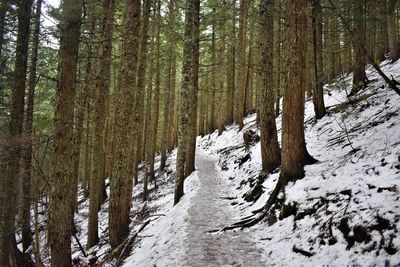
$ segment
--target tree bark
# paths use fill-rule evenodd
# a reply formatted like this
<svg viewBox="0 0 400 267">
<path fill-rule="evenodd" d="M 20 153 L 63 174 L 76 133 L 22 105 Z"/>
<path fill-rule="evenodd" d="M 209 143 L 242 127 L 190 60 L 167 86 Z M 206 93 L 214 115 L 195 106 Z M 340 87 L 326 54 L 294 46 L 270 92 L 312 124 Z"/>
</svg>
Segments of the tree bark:
<svg viewBox="0 0 400 267">
<path fill-rule="evenodd" d="M 190 98 L 190 106 L 188 116 L 188 127 L 187 131 L 188 136 L 187 147 L 184 176 L 186 177 L 190 175 L 195 169 L 195 153 L 196 147 L 197 127 L 197 111 L 198 99 L 197 95 L 198 87 L 199 56 L 199 18 L 200 0 L 194 0 L 193 8 L 194 7 L 193 17 L 194 16 L 192 21 L 193 25 L 192 37 L 192 46 L 191 75 L 190 86 L 189 84 L 190 92 L 189 96 Z"/>
<path fill-rule="evenodd" d="M 73 113 L 77 64 L 82 8 L 82 2 L 79 0 L 65 0 L 63 3 L 63 11 L 61 21 L 61 28 L 62 36 L 60 41 L 59 58 L 59 75 L 58 79 L 55 116 L 54 158 L 52 181 L 52 188 L 50 196 L 51 203 L 49 209 L 49 236 L 51 252 L 51 266 L 71 266 L 71 254 L 72 216 L 71 209 L 73 198 L 73 180 L 71 168 L 73 149 Z"/>
<path fill-rule="evenodd" d="M 387 0 L 387 22 L 388 40 L 390 52 L 390 57 L 392 61 L 396 61 L 400 56 L 400 50 L 398 44 L 397 27 L 396 10 L 396 6 L 397 0 Z"/>
<path fill-rule="evenodd" d="M 98 54 L 98 71 L 96 75 L 95 86 L 94 116 L 93 121 L 93 130 L 92 161 L 92 173 L 90 181 L 89 212 L 88 235 L 87 248 L 90 248 L 98 242 L 98 211 L 101 204 L 102 184 L 104 183 L 105 155 L 103 147 L 105 121 L 107 116 L 106 112 L 107 108 L 107 98 L 109 89 L 110 81 L 111 62 L 113 26 L 114 20 L 115 0 L 105 0 L 103 4 L 103 10 L 101 26 L 101 41 Z"/>
<path fill-rule="evenodd" d="M 284 50 L 287 67 L 286 72 L 286 85 L 283 96 L 282 129 L 282 167 L 279 182 L 282 186 L 287 184 L 288 181 L 298 179 L 304 177 L 304 164 L 316 162 L 309 154 L 306 148 L 304 133 L 304 93 L 305 79 L 304 74 L 306 49 L 307 49 L 305 36 L 307 27 L 307 17 L 309 5 L 308 0 L 295 0 L 287 2 L 287 26 L 285 36 L 286 41 Z"/>
<path fill-rule="evenodd" d="M 260 21 L 261 27 L 260 31 L 261 69 L 261 75 L 262 85 L 259 104 L 260 120 L 261 145 L 262 167 L 262 172 L 266 173 L 270 173 L 280 165 L 280 149 L 278 141 L 274 109 L 274 102 L 275 94 L 273 82 L 273 69 L 270 67 L 273 65 L 274 33 L 273 23 L 274 19 L 273 14 L 274 4 L 274 0 L 266 0 L 261 2 L 260 7 Z"/>
<path fill-rule="evenodd" d="M 316 119 L 320 119 L 325 116 L 326 112 L 325 107 L 323 95 L 323 76 L 324 72 L 323 67 L 322 44 L 322 22 L 321 5 L 320 0 L 313 0 L 312 5 L 312 46 L 313 54 L 312 56 L 313 60 L 314 74 L 315 86 L 313 86 L 313 98 L 314 110 Z"/>
<path fill-rule="evenodd" d="M 116 94 L 114 123 L 113 134 L 113 157 L 112 176 L 110 180 L 109 233 L 111 247 L 114 249 L 128 236 L 130 219 L 131 196 L 133 183 L 132 179 L 133 175 L 132 154 L 134 150 L 132 147 L 136 137 L 134 134 L 134 122 L 132 119 L 134 108 L 134 98 L 133 94 L 135 86 L 136 76 L 136 67 L 138 63 L 137 53 L 140 18 L 140 10 L 141 6 L 139 0 L 127 0 L 124 27 L 124 37 L 122 45 L 121 71 L 119 79 L 119 89 Z"/>
<path fill-rule="evenodd" d="M 37 81 L 36 69 L 37 65 L 40 28 L 41 8 L 42 0 L 37 0 L 35 18 L 35 24 L 32 36 L 33 35 L 31 55 L 31 65 L 29 69 L 28 86 L 28 92 L 26 113 L 25 130 L 28 143 L 23 154 L 24 162 L 24 174 L 22 184 L 22 204 L 19 215 L 22 229 L 22 235 L 23 253 L 28 249 L 32 242 L 31 219 L 30 212 L 31 202 L 32 158 L 32 129 L 33 119 L 34 103 L 35 89 Z"/>
<path fill-rule="evenodd" d="M 19 180 L 23 178 L 20 169 L 20 157 L 24 140 L 22 134 L 23 124 L 25 89 L 27 66 L 27 60 L 29 40 L 30 18 L 31 12 L 32 0 L 22 0 L 17 3 L 18 29 L 16 44 L 16 48 L 15 65 L 11 95 L 11 103 L 9 132 L 5 144 L 2 148 L 6 157 L 4 162 L 6 168 L 2 168 L 4 177 L 0 180 L 0 266 L 9 266 L 16 259 L 14 258 L 16 248 L 14 235 L 15 231 L 15 225 L 17 185 Z"/>
<path fill-rule="evenodd" d="M 365 52 L 363 48 L 365 48 L 366 33 L 365 32 L 365 18 L 364 5 L 364 1 L 354 0 L 354 24 L 355 36 L 357 44 L 354 44 L 356 52 L 355 59 L 353 78 L 353 86 L 350 95 L 354 95 L 360 91 L 365 85 L 366 80 L 365 67 L 366 63 L 365 56 Z"/>
<path fill-rule="evenodd" d="M 196 57 L 198 57 L 198 52 L 195 51 L 198 49 L 198 30 L 200 2 L 199 0 L 186 0 L 185 9 L 185 16 L 184 49 L 183 58 L 182 83 L 180 91 L 178 121 L 178 145 L 174 196 L 174 205 L 176 205 L 184 194 L 184 181 L 187 164 L 186 163 L 188 144 L 190 144 L 190 131 L 189 126 L 194 127 L 195 125 L 189 125 L 190 113 L 197 111 L 193 106 L 193 86 L 198 82 L 193 80 L 197 78 L 197 73 L 195 73 Z"/>
</svg>

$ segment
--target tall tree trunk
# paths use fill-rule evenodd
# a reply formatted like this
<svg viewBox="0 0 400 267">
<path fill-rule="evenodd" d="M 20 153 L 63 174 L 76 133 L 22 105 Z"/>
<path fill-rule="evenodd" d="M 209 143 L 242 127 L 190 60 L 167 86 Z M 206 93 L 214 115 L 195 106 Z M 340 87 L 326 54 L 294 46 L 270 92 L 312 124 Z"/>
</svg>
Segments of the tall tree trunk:
<svg viewBox="0 0 400 267">
<path fill-rule="evenodd" d="M 197 122 L 197 109 L 198 99 L 197 95 L 198 87 L 199 56 L 199 24 L 200 0 L 191 0 L 195 2 L 193 3 L 194 9 L 192 24 L 193 22 L 192 43 L 193 49 L 191 54 L 192 58 L 191 63 L 192 63 L 191 68 L 190 93 L 189 95 L 190 99 L 190 106 L 188 116 L 188 136 L 186 158 L 185 165 L 185 169 L 184 173 L 185 177 L 189 176 L 195 169 L 195 160 L 196 140 L 197 132 L 196 128 Z"/>
<path fill-rule="evenodd" d="M 273 69 L 271 66 L 273 65 L 274 35 L 274 30 L 273 23 L 274 19 L 273 15 L 274 5 L 274 0 L 266 0 L 261 2 L 260 7 L 260 21 L 261 27 L 260 31 L 261 55 L 261 74 L 262 86 L 259 105 L 260 119 L 261 146 L 262 166 L 262 171 L 265 173 L 270 173 L 280 165 L 281 158 L 276 126 L 274 108 L 274 101 L 275 95 L 273 81 Z"/>
<path fill-rule="evenodd" d="M 220 102 L 218 105 L 218 112 L 219 116 L 218 121 L 218 128 L 219 134 L 222 134 L 223 129 L 224 131 L 224 126 L 227 120 L 226 108 L 224 107 L 227 105 L 227 101 L 228 95 L 224 92 L 226 91 L 226 87 L 224 82 L 227 76 L 226 66 L 225 51 L 226 46 L 225 41 L 225 20 L 221 20 L 220 31 L 221 31 L 220 52 L 220 57 L 219 80 L 219 98 Z"/>
<path fill-rule="evenodd" d="M 137 184 L 138 170 L 138 165 L 143 158 L 143 144 L 142 140 L 143 136 L 144 116 L 144 104 L 146 75 L 147 57 L 147 46 L 149 39 L 149 33 L 148 35 L 149 27 L 150 11 L 152 3 L 152 0 L 145 0 L 144 5 L 143 16 L 141 24 L 140 43 L 140 48 L 138 70 L 138 75 L 136 89 L 135 110 L 134 114 L 135 118 L 134 132 L 135 130 L 134 138 L 137 140 L 133 142 L 136 145 L 135 150 L 135 157 L 133 161 L 134 176 L 135 178 L 135 184 Z"/>
<path fill-rule="evenodd" d="M 105 121 L 107 116 L 106 112 L 107 108 L 107 99 L 110 82 L 112 40 L 114 16 L 115 2 L 114 0 L 105 0 L 103 4 L 103 10 L 101 26 L 101 41 L 98 54 L 98 71 L 96 76 L 95 89 L 94 115 L 93 122 L 92 168 L 92 173 L 90 181 L 89 212 L 88 235 L 87 248 L 90 248 L 98 242 L 98 211 L 101 203 L 102 187 L 105 178 L 103 171 L 105 167 L 105 155 L 103 147 Z"/>
<path fill-rule="evenodd" d="M 185 169 L 187 153 L 187 148 L 190 143 L 189 120 L 192 119 L 188 117 L 189 112 L 196 112 L 192 102 L 193 87 L 198 82 L 193 80 L 197 78 L 197 75 L 195 65 L 198 58 L 198 41 L 199 29 L 198 25 L 199 21 L 200 0 L 186 0 L 185 9 L 185 17 L 184 50 L 183 59 L 182 82 L 180 93 L 179 115 L 178 128 L 178 145 L 176 171 L 174 197 L 174 205 L 177 204 L 184 193 L 184 184 L 185 172 L 187 173 Z M 196 123 L 190 126 L 195 127 Z"/>
<path fill-rule="evenodd" d="M 3 53 L 4 37 L 5 37 L 7 20 L 6 21 L 7 12 L 9 8 L 9 4 L 8 0 L 3 0 L 0 6 L 0 106 L 4 105 L 3 104 L 4 92 L 4 87 L 3 80 L 2 76 L 5 68 L 5 65 L 6 61 Z"/>
<path fill-rule="evenodd" d="M 131 197 L 133 183 L 132 178 L 133 174 L 132 157 L 132 146 L 136 138 L 133 127 L 135 126 L 132 119 L 134 108 L 134 98 L 133 94 L 135 86 L 136 76 L 136 67 L 138 63 L 137 52 L 139 32 L 138 30 L 140 22 L 140 10 L 141 6 L 139 0 L 127 0 L 124 27 L 124 37 L 122 45 L 121 71 L 119 78 L 119 89 L 116 94 L 114 123 L 113 130 L 113 157 L 112 176 L 110 180 L 109 233 L 111 247 L 114 249 L 126 238 L 129 232 Z"/>
<path fill-rule="evenodd" d="M 313 56 L 312 54 L 314 71 L 315 86 L 313 86 L 313 99 L 314 109 L 316 120 L 322 118 L 326 113 L 323 95 L 323 75 L 324 73 L 323 68 L 322 45 L 322 23 L 321 4 L 320 0 L 313 0 L 312 5 L 312 44 Z"/>
<path fill-rule="evenodd" d="M 354 2 L 354 29 L 356 41 L 354 45 L 356 49 L 356 53 L 354 69 L 353 78 L 353 86 L 350 95 L 354 95 L 365 86 L 366 79 L 365 66 L 366 64 L 365 53 L 363 49 L 365 46 L 366 33 L 365 30 L 365 20 L 364 1 L 357 0 L 353 0 Z"/>
<path fill-rule="evenodd" d="M 161 43 L 160 38 L 161 9 L 161 4 L 160 0 L 157 0 L 155 4 L 155 38 L 155 87 L 154 94 L 152 98 L 151 109 L 150 132 L 149 138 L 150 142 L 148 164 L 149 167 L 148 172 L 148 176 L 150 180 L 155 180 L 155 173 L 154 169 L 155 159 L 155 154 L 157 141 L 158 131 L 159 107 L 161 78 L 160 77 L 160 59 L 161 55 L 160 50 Z"/>
<path fill-rule="evenodd" d="M 240 0 L 239 28 L 238 39 L 238 66 L 237 89 L 237 98 L 234 100 L 237 100 L 235 105 L 236 107 L 236 116 L 235 120 L 239 125 L 239 130 L 243 129 L 243 116 L 244 118 L 243 110 L 244 110 L 243 106 L 245 94 L 246 62 L 246 40 L 247 18 L 248 4 L 249 6 L 248 0 Z"/>
<path fill-rule="evenodd" d="M 230 44 L 228 47 L 228 61 L 227 82 L 227 106 L 226 104 L 227 110 L 227 119 L 226 124 L 230 124 L 234 122 L 235 112 L 235 106 L 237 95 L 235 97 L 236 87 L 236 43 L 235 45 L 236 39 L 236 10 L 235 6 L 236 4 L 236 0 L 234 0 L 233 3 L 232 27 L 230 42 Z"/>
<path fill-rule="evenodd" d="M 387 22 L 388 40 L 390 52 L 390 57 L 392 61 L 396 61 L 400 56 L 400 50 L 398 44 L 398 40 L 396 12 L 396 6 L 397 0 L 387 0 Z"/>
<path fill-rule="evenodd" d="M 52 179 L 51 202 L 49 209 L 49 233 L 51 253 L 51 266 L 71 266 L 71 255 L 72 215 L 71 210 L 72 202 L 73 180 L 71 168 L 70 169 L 73 150 L 73 113 L 78 52 L 82 9 L 82 1 L 78 0 L 65 0 L 63 3 L 63 12 L 61 20 L 62 30 L 61 28 L 62 36 L 60 41 L 59 58 L 59 73 L 57 89 L 55 116 L 54 158 Z"/>
<path fill-rule="evenodd" d="M 24 253 L 28 249 L 32 242 L 31 219 L 30 213 L 31 201 L 32 160 L 32 129 L 33 119 L 34 103 L 35 89 L 37 81 L 36 68 L 37 70 L 38 48 L 39 44 L 40 24 L 42 0 L 37 0 L 36 6 L 35 21 L 32 37 L 31 65 L 29 69 L 28 86 L 28 92 L 26 113 L 25 130 L 27 137 L 28 143 L 23 154 L 24 162 L 24 175 L 22 183 L 22 204 L 19 215 L 22 229 L 22 239 L 23 249 Z"/>
<path fill-rule="evenodd" d="M 210 103 L 211 107 L 210 114 L 210 119 L 211 125 L 210 123 L 211 132 L 215 130 L 217 128 L 216 125 L 216 104 L 217 99 L 216 98 L 217 78 L 216 47 L 216 30 L 215 19 L 212 19 L 212 31 L 211 36 L 212 34 L 211 43 L 211 65 L 212 63 L 211 72 L 211 99 Z M 212 12 L 215 13 L 215 7 Z"/>
<path fill-rule="evenodd" d="M 164 170 L 166 162 L 167 156 L 167 151 L 169 135 L 169 127 L 173 127 L 174 121 L 172 115 L 172 111 L 170 108 L 170 104 L 172 96 L 175 93 L 171 85 L 172 62 L 175 51 L 174 34 L 175 16 L 175 12 L 174 1 L 170 0 L 168 6 L 168 37 L 169 45 L 167 57 L 167 63 L 165 71 L 167 73 L 166 78 L 164 90 L 163 113 L 162 138 L 161 136 L 161 155 L 160 170 Z"/>
<path fill-rule="evenodd" d="M 290 180 L 295 180 L 304 176 L 304 164 L 316 162 L 309 154 L 306 148 L 304 133 L 304 93 L 305 79 L 304 75 L 305 61 L 305 56 L 307 48 L 306 38 L 305 40 L 307 25 L 307 17 L 309 5 L 308 0 L 294 0 L 287 2 L 287 26 L 285 34 L 285 58 L 287 63 L 286 78 L 286 85 L 283 96 L 282 129 L 282 167 L 279 182 L 281 186 L 285 185 Z"/>
<path fill-rule="evenodd" d="M 15 229 L 15 225 L 17 185 L 22 176 L 20 172 L 20 158 L 22 150 L 23 132 L 24 99 L 25 95 L 25 87 L 27 67 L 27 60 L 29 40 L 30 18 L 31 12 L 32 0 L 20 0 L 17 5 L 18 27 L 16 46 L 15 66 L 11 96 L 11 105 L 9 131 L 5 145 L 6 163 L 6 168 L 1 169 L 7 171 L 2 174 L 4 176 L 0 182 L 0 266 L 9 266 L 9 256 L 11 257 L 10 263 L 16 260 L 12 256 L 16 248 L 14 236 Z"/>
</svg>

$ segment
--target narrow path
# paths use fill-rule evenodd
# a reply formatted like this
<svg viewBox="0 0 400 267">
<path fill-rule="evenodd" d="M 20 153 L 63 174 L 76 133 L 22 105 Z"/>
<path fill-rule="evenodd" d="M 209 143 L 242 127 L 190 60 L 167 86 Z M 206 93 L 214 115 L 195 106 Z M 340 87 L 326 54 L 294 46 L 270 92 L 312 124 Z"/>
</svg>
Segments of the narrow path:
<svg viewBox="0 0 400 267">
<path fill-rule="evenodd" d="M 196 163 L 200 184 L 200 189 L 191 201 L 194 204 L 189 209 L 187 221 L 188 229 L 188 233 L 186 243 L 185 266 L 247 266 L 267 266 L 261 260 L 262 251 L 257 248 L 255 242 L 243 231 L 229 232 L 214 234 L 206 233 L 210 230 L 220 228 L 232 223 L 232 210 L 230 206 L 230 201 L 223 198 L 230 195 L 230 191 L 228 187 L 220 177 L 218 172 L 215 168 L 215 162 L 207 158 L 207 155 L 202 151 L 196 152 Z"/>
</svg>

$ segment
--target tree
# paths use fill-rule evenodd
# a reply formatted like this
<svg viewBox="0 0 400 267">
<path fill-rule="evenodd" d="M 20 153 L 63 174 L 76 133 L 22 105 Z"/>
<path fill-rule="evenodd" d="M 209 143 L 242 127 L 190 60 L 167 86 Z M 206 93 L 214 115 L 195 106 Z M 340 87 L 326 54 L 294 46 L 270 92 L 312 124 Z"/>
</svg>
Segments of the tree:
<svg viewBox="0 0 400 267">
<path fill-rule="evenodd" d="M 400 56 L 400 50 L 398 45 L 397 28 L 396 10 L 396 6 L 397 0 L 387 0 L 387 22 L 388 40 L 390 52 L 390 57 L 392 61 L 396 61 Z"/>
<path fill-rule="evenodd" d="M 175 18 L 175 12 L 174 1 L 170 0 L 168 4 L 168 38 L 169 46 L 167 56 L 167 63 L 165 71 L 166 75 L 163 106 L 163 123 L 162 128 L 161 149 L 161 157 L 160 170 L 163 170 L 165 167 L 167 156 L 166 152 L 168 147 L 168 139 L 171 138 L 172 133 L 169 129 L 173 129 L 174 121 L 174 107 L 172 102 L 175 93 L 175 89 L 172 83 L 172 73 L 173 63 L 176 51 L 175 50 L 176 45 L 175 44 L 174 32 Z"/>
<path fill-rule="evenodd" d="M 306 150 L 306 144 L 304 134 L 304 95 L 305 79 L 304 74 L 306 49 L 307 49 L 305 36 L 307 27 L 307 17 L 309 5 L 307 0 L 294 0 L 287 2 L 287 26 L 285 34 L 285 46 L 284 50 L 286 63 L 286 86 L 283 95 L 282 128 L 282 167 L 279 182 L 282 186 L 286 185 L 288 181 L 298 179 L 304 177 L 304 165 L 316 162 Z"/>
<path fill-rule="evenodd" d="M 196 0 L 193 7 L 194 8 L 193 19 L 192 18 L 193 28 L 192 35 L 191 37 L 192 41 L 191 46 L 192 44 L 191 75 L 190 83 L 189 87 L 190 91 L 189 95 L 190 107 L 188 111 L 187 144 L 186 150 L 187 148 L 186 156 L 184 174 L 185 177 L 189 176 L 195 169 L 195 152 L 196 148 L 197 126 L 197 119 L 198 87 L 199 65 L 199 21 L 200 1 Z"/>
<path fill-rule="evenodd" d="M 275 92 L 273 86 L 273 72 L 271 67 L 273 64 L 273 49 L 274 37 L 273 18 L 274 0 L 261 1 L 260 8 L 260 22 L 261 26 L 260 30 L 261 68 L 261 75 L 262 85 L 260 95 L 259 108 L 260 116 L 261 147 L 262 163 L 262 170 L 265 174 L 271 172 L 280 165 L 280 149 L 278 141 L 276 125 L 275 121 L 274 104 Z"/>
<path fill-rule="evenodd" d="M 134 111 L 134 92 L 136 80 L 136 68 L 138 61 L 138 53 L 137 49 L 139 42 L 139 36 L 140 14 L 141 5 L 139 0 L 127 0 L 124 27 L 124 32 L 122 46 L 122 54 L 119 81 L 119 89 L 116 93 L 115 100 L 115 112 L 113 130 L 113 157 L 112 175 L 110 180 L 109 233 L 111 247 L 116 248 L 127 236 L 129 231 L 131 199 L 133 170 L 132 158 L 131 156 L 134 149 L 135 139 L 132 116 Z"/>
<path fill-rule="evenodd" d="M 71 162 L 73 150 L 73 113 L 75 90 L 75 85 L 81 21 L 82 7 L 82 0 L 65 0 L 62 7 L 61 30 L 62 36 L 60 41 L 59 58 L 59 74 L 57 86 L 57 91 L 55 117 L 54 158 L 54 164 L 52 178 L 52 188 L 50 196 L 51 203 L 49 209 L 49 236 L 51 252 L 51 262 L 52 266 L 71 266 L 71 254 L 72 216 L 71 209 L 72 203 L 73 179 L 71 169 Z"/>
<path fill-rule="evenodd" d="M 189 143 L 189 112 L 195 112 L 192 101 L 193 97 L 193 91 L 192 87 L 198 83 L 195 80 L 197 77 L 196 69 L 194 65 L 196 65 L 195 61 L 198 59 L 198 29 L 200 2 L 199 0 L 186 0 L 185 9 L 185 30 L 182 77 L 182 83 L 180 92 L 180 96 L 178 128 L 178 145 L 175 182 L 174 197 L 174 206 L 178 203 L 184 192 L 185 165 L 187 154 L 187 147 Z M 194 123 L 191 127 L 196 127 Z"/>
<path fill-rule="evenodd" d="M 365 27 L 365 20 L 364 1 L 354 0 L 354 35 L 355 42 L 354 46 L 356 51 L 355 58 L 353 78 L 353 86 L 350 95 L 354 95 L 365 86 L 366 81 L 366 77 L 365 68 L 366 62 L 365 56 L 366 58 L 365 43 L 366 38 Z"/>
<path fill-rule="evenodd" d="M 20 210 L 20 217 L 22 232 L 22 237 L 23 251 L 26 251 L 32 243 L 32 234 L 30 220 L 31 195 L 32 179 L 32 133 L 34 102 L 35 89 L 37 81 L 37 65 L 39 41 L 41 10 L 42 0 L 37 0 L 36 6 L 35 21 L 32 37 L 31 64 L 29 69 L 27 102 L 25 126 L 25 132 L 27 136 L 28 142 L 23 154 L 24 162 L 24 174 L 22 184 L 22 206 Z"/>
<path fill-rule="evenodd" d="M 323 67 L 322 44 L 322 22 L 321 5 L 320 0 L 313 0 L 312 5 L 312 44 L 313 56 L 312 54 L 313 61 L 315 85 L 313 87 L 313 98 L 314 110 L 316 119 L 321 119 L 326 113 L 323 95 L 323 82 L 324 84 L 323 76 L 324 72 Z"/>
<path fill-rule="evenodd" d="M 90 193 L 88 241 L 87 245 L 88 249 L 98 242 L 98 211 L 100 204 L 100 197 L 102 193 L 102 184 L 104 179 L 105 159 L 105 154 L 103 149 L 105 120 L 107 115 L 106 112 L 106 104 L 110 81 L 111 54 L 112 50 L 112 39 L 114 18 L 115 0 L 104 0 L 101 27 L 101 41 L 98 54 L 99 56 L 98 72 L 96 76 L 95 91 L 96 96 L 94 104 L 94 116 L 93 120 L 94 126 L 93 132 L 92 161 L 92 174 L 90 180 Z"/>
<path fill-rule="evenodd" d="M 0 266 L 6 266 L 13 265 L 17 259 L 15 255 L 16 247 L 14 234 L 15 230 L 15 226 L 17 182 L 21 178 L 20 167 L 20 158 L 22 150 L 23 140 L 23 121 L 24 109 L 25 87 L 27 68 L 27 57 L 29 41 L 30 20 L 31 12 L 32 0 L 21 0 L 17 5 L 18 27 L 16 46 L 15 67 L 13 77 L 13 82 L 11 94 L 11 105 L 9 130 L 5 145 L 2 149 L 5 156 L 5 168 L 1 168 L 6 171 L 1 175 L 5 175 L 1 180 L 0 191 Z"/>
</svg>

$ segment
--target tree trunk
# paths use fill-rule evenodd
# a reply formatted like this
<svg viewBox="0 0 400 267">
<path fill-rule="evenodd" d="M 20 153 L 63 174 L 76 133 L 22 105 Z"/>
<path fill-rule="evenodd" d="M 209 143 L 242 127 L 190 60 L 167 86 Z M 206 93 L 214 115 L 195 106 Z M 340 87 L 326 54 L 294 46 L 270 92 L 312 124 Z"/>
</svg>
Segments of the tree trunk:
<svg viewBox="0 0 400 267">
<path fill-rule="evenodd" d="M 350 95 L 354 95 L 365 86 L 366 79 L 365 68 L 366 63 L 365 62 L 365 53 L 363 49 L 365 46 L 366 33 L 365 32 L 365 26 L 364 1 L 354 0 L 354 27 L 355 37 L 357 40 L 354 46 L 356 51 L 353 78 L 353 86 Z"/>
<path fill-rule="evenodd" d="M 273 23 L 274 19 L 273 14 L 274 4 L 274 0 L 266 0 L 261 2 L 260 9 L 260 21 L 261 27 L 260 31 L 261 55 L 261 75 L 262 85 L 259 104 L 260 120 L 261 145 L 262 167 L 262 172 L 266 173 L 270 173 L 280 165 L 281 158 L 276 126 L 274 108 L 274 102 L 275 94 L 273 82 L 273 67 L 274 32 Z"/>
<path fill-rule="evenodd" d="M 322 23 L 321 4 L 320 0 L 313 0 L 312 5 L 312 44 L 313 56 L 312 54 L 314 71 L 315 86 L 313 86 L 313 98 L 314 110 L 316 119 L 320 119 L 325 116 L 326 112 L 325 107 L 323 95 L 323 73 L 324 75 L 323 67 L 322 44 Z"/>
<path fill-rule="evenodd" d="M 199 29 L 198 25 L 199 21 L 200 0 L 186 0 L 185 9 L 185 21 L 183 67 L 182 72 L 182 83 L 180 92 L 180 96 L 178 128 L 178 145 L 175 182 L 174 197 L 174 205 L 177 204 L 184 193 L 184 180 L 186 171 L 185 166 L 190 135 L 189 122 L 190 119 L 188 114 L 192 113 L 196 111 L 193 106 L 193 87 L 198 82 L 193 80 L 197 78 L 197 75 L 195 67 L 198 55 L 198 39 Z M 193 127 L 197 124 L 193 124 L 191 126 Z"/>
<path fill-rule="evenodd" d="M 248 0 L 240 0 L 239 28 L 238 39 L 238 64 L 237 89 L 236 107 L 236 116 L 235 120 L 239 125 L 239 130 L 243 129 L 243 120 L 244 114 L 243 115 L 244 106 L 243 108 L 245 94 L 246 62 L 246 40 L 247 16 Z"/>
<path fill-rule="evenodd" d="M 188 116 L 188 127 L 187 131 L 188 136 L 186 157 L 185 166 L 185 177 L 189 176 L 195 169 L 195 160 L 196 140 L 197 132 L 196 128 L 197 122 L 197 107 L 198 99 L 197 95 L 198 87 L 198 81 L 199 59 L 199 18 L 200 0 L 191 0 L 195 2 L 193 3 L 194 10 L 192 22 L 193 23 L 192 40 L 192 47 L 191 74 L 191 78 L 189 87 L 190 91 L 189 98 L 190 96 L 190 106 Z"/>
<path fill-rule="evenodd" d="M 37 81 L 36 72 L 38 53 L 40 26 L 41 10 L 42 0 L 37 0 L 35 18 L 35 24 L 33 32 L 31 59 L 31 65 L 29 70 L 28 87 L 28 92 L 26 113 L 25 130 L 28 143 L 23 154 L 24 162 L 24 175 L 22 185 L 22 204 L 19 215 L 22 229 L 22 235 L 23 253 L 28 249 L 32 242 L 31 219 L 30 213 L 31 201 L 31 191 L 32 169 L 32 131 L 33 117 L 34 103 L 35 89 Z"/>
<path fill-rule="evenodd" d="M 387 22 L 388 40 L 390 52 L 390 57 L 392 61 L 396 61 L 400 56 L 400 50 L 398 45 L 397 28 L 396 10 L 396 6 L 397 0 L 387 0 Z"/>
<path fill-rule="evenodd" d="M 94 105 L 92 157 L 92 173 L 90 181 L 89 212 L 88 235 L 87 248 L 90 248 L 98 242 L 98 211 L 101 203 L 102 187 L 105 178 L 103 171 L 105 167 L 105 155 L 103 147 L 105 121 L 107 116 L 106 112 L 107 108 L 107 98 L 110 82 L 112 39 L 114 17 L 115 1 L 113 0 L 105 0 L 103 4 L 101 31 L 101 41 L 98 54 L 99 58 L 98 65 L 98 70 L 95 82 L 95 100 Z"/>
<path fill-rule="evenodd" d="M 16 50 L 15 65 L 11 95 L 11 103 L 9 133 L 4 147 L 2 143 L 2 150 L 6 157 L 4 160 L 6 168 L 2 168 L 3 177 L 0 182 L 0 262 L 0 266 L 8 266 L 16 259 L 13 258 L 14 252 L 17 249 L 14 240 L 15 227 L 16 203 L 17 188 L 18 182 L 22 177 L 22 173 L 20 173 L 20 158 L 22 150 L 23 140 L 23 126 L 24 104 L 27 65 L 27 59 L 29 40 L 30 18 L 31 12 L 32 0 L 22 0 L 17 4 L 18 30 L 16 44 Z"/>
<path fill-rule="evenodd" d="M 161 136 L 161 155 L 160 170 L 164 170 L 166 162 L 167 156 L 168 139 L 170 137 L 168 128 L 173 127 L 174 121 L 172 115 L 171 117 L 172 111 L 170 108 L 170 104 L 172 96 L 175 92 L 171 86 L 171 79 L 173 59 L 175 51 L 174 35 L 175 17 L 175 9 L 173 0 L 170 0 L 168 6 L 168 37 L 169 45 L 167 57 L 167 63 L 165 71 L 167 73 L 165 85 L 164 90 L 163 113 L 162 138 Z"/>
<path fill-rule="evenodd" d="M 136 67 L 138 63 L 137 53 L 141 5 L 139 0 L 127 0 L 124 27 L 124 37 L 122 45 L 121 72 L 119 78 L 119 89 L 116 94 L 114 123 L 113 134 L 113 159 L 112 176 L 110 180 L 109 233 L 111 247 L 114 249 L 128 236 L 129 232 L 131 199 L 133 170 L 132 161 L 133 144 L 136 139 L 133 128 L 135 126 L 132 119 L 134 107 L 133 108 L 134 100 L 133 94 L 135 86 L 136 76 Z"/>
<path fill-rule="evenodd" d="M 63 12 L 61 21 L 62 29 L 62 36 L 60 41 L 59 58 L 59 75 L 58 79 L 55 116 L 54 158 L 52 179 L 51 202 L 49 209 L 49 233 L 51 253 L 51 266 L 71 266 L 71 254 L 72 216 L 71 209 L 73 198 L 73 180 L 71 168 L 70 169 L 73 150 L 73 112 L 77 63 L 81 22 L 82 4 L 81 0 L 65 0 L 63 3 Z"/>
<path fill-rule="evenodd" d="M 304 134 L 304 93 L 305 79 L 304 75 L 305 61 L 305 56 L 307 48 L 305 39 L 307 26 L 307 17 L 309 5 L 308 0 L 295 0 L 287 2 L 287 26 L 285 36 L 285 58 L 287 63 L 286 78 L 286 85 L 283 96 L 282 129 L 282 167 L 279 182 L 283 187 L 288 181 L 298 179 L 304 176 L 304 165 L 315 161 L 307 152 Z"/>
</svg>

